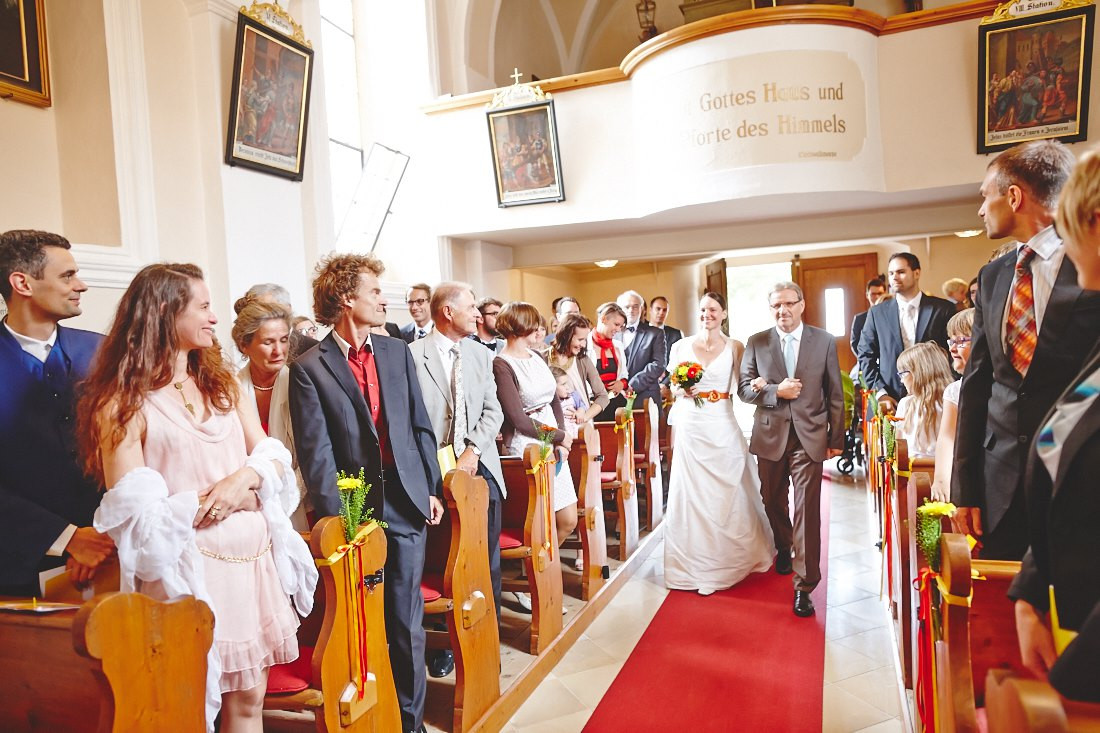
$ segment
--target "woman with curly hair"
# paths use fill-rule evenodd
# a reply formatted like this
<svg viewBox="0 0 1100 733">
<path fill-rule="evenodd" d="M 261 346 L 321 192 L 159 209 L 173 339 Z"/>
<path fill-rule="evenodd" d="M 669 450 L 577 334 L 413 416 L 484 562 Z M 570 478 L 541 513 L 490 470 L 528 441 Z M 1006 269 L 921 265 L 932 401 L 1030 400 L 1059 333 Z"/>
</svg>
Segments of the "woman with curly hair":
<svg viewBox="0 0 1100 733">
<path fill-rule="evenodd" d="M 264 435 L 253 403 L 241 399 L 238 382 L 223 357 L 212 328 L 217 322 L 200 268 L 187 264 L 154 264 L 141 269 L 127 289 L 89 375 L 78 406 L 79 451 L 86 471 L 109 487 L 95 518 L 96 530 L 108 533 L 117 544 L 121 570 L 121 590 L 168 600 L 191 594 L 211 605 L 216 621 L 207 680 L 207 721 L 210 729 L 220 706 L 222 731 L 262 731 L 261 713 L 269 666 L 296 660 L 298 616 L 310 612 L 318 574 L 304 540 L 292 529 L 288 515 L 299 503 L 289 453 L 281 443 Z"/>
<path fill-rule="evenodd" d="M 899 401 L 895 416 L 902 420 L 900 436 L 907 440 L 910 457 L 934 457 L 942 407 L 944 390 L 953 380 L 947 353 L 938 344 L 927 342 L 916 344 L 902 351 L 897 360 L 898 374 L 908 394 Z"/>
</svg>

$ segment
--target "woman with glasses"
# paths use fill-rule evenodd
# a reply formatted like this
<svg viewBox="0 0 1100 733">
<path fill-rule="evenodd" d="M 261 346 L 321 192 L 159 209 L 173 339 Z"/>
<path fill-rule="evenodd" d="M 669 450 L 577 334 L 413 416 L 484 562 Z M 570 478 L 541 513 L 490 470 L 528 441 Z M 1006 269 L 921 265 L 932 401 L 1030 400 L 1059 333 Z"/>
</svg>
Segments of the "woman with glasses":
<svg viewBox="0 0 1100 733">
<path fill-rule="evenodd" d="M 950 480 L 952 472 L 961 378 L 948 385 L 943 392 L 942 410 L 935 449 L 935 476 L 932 487 L 932 495 L 934 500 L 946 501 L 950 500 Z M 948 341 L 953 371 L 958 374 L 962 374 L 970 355 L 972 330 L 975 311 L 972 307 L 958 313 L 950 319 L 947 325 Z"/>
<path fill-rule="evenodd" d="M 318 327 L 309 317 L 300 315 L 293 318 L 292 329 L 301 335 L 310 337 L 315 339 L 318 332 Z"/>
<path fill-rule="evenodd" d="M 907 393 L 898 403 L 896 415 L 901 421 L 901 436 L 907 440 L 909 457 L 933 457 L 935 453 L 937 433 L 941 415 L 944 391 L 953 380 L 946 352 L 939 345 L 931 342 L 917 343 L 902 351 L 897 360 L 898 375 Z"/>
</svg>

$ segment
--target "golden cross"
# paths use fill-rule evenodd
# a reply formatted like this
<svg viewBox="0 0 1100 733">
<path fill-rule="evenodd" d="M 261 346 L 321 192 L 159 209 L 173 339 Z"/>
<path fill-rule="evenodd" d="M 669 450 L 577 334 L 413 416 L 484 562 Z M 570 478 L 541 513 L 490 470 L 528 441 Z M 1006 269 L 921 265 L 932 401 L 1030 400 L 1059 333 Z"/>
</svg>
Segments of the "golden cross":
<svg viewBox="0 0 1100 733">
<path fill-rule="evenodd" d="M 510 76 L 514 81 L 518 86 L 520 78 L 524 75 L 517 70 L 519 69 L 514 67 L 514 73 Z"/>
</svg>

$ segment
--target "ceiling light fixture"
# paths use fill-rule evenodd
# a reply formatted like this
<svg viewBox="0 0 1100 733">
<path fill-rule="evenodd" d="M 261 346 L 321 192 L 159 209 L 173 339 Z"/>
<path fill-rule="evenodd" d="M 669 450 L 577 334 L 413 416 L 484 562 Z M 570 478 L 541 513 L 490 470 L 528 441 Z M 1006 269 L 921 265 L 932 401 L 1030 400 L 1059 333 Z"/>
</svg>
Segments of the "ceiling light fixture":
<svg viewBox="0 0 1100 733">
<path fill-rule="evenodd" d="M 602 268 L 612 268 L 616 266 L 619 260 L 611 259 L 594 261 L 595 265 Z"/>
<path fill-rule="evenodd" d="M 635 7 L 639 25 L 642 31 L 639 40 L 644 42 L 658 35 L 658 31 L 655 25 L 656 5 L 655 0 L 639 0 Z"/>
<path fill-rule="evenodd" d="M 962 238 L 968 238 L 977 236 L 983 233 L 983 230 L 976 229 L 972 230 L 968 230 L 960 231 L 955 232 L 955 236 Z"/>
</svg>

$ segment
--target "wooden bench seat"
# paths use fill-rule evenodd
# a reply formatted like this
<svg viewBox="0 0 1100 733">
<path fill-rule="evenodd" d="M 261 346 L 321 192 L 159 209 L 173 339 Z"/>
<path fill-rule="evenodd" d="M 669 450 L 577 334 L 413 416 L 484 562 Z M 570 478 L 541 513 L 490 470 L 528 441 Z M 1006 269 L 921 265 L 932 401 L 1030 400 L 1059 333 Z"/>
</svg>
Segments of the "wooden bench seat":
<svg viewBox="0 0 1100 733">
<path fill-rule="evenodd" d="M 625 412 L 625 408 L 620 408 L 615 412 L 616 419 L 614 423 L 604 422 L 595 423 L 599 432 L 603 464 L 601 474 L 601 485 L 605 502 L 605 517 L 608 522 L 614 522 L 618 537 L 616 557 L 621 561 L 626 560 L 637 546 L 639 538 L 639 514 L 634 465 L 633 436 L 634 424 L 633 417 Z"/>
<path fill-rule="evenodd" d="M 269 676 L 269 691 L 264 700 L 264 710 L 314 711 L 318 731 L 358 731 L 380 733 L 401 729 L 400 714 L 389 658 L 385 629 L 383 598 L 386 540 L 383 529 L 376 527 L 365 535 L 361 546 L 339 556 L 347 541 L 339 517 L 323 517 L 312 529 L 309 543 L 312 554 L 317 559 L 323 587 L 323 601 L 315 606 L 312 617 L 320 614 L 321 624 L 314 644 L 310 645 L 309 630 L 313 625 L 305 622 L 299 631 L 300 657 L 297 663 L 273 667 Z M 362 598 L 361 613 L 355 609 L 353 598 Z M 295 678 L 308 686 L 293 690 Z M 361 618 L 366 627 L 355 633 Z"/>
<path fill-rule="evenodd" d="M 501 560 L 522 560 L 527 579 L 501 581 L 503 590 L 530 593 L 532 609 L 530 654 L 540 654 L 560 634 L 562 627 L 562 577 L 555 519 L 553 509 L 553 472 L 557 463 L 540 461 L 539 445 L 528 445 L 522 457 L 501 457 L 501 466 L 507 493 L 502 509 L 502 535 Z M 522 544 L 505 548 L 504 538 L 507 533 L 509 546 L 522 537 Z"/>
<path fill-rule="evenodd" d="M 453 731 L 467 731 L 499 697 L 500 646 L 498 626 L 489 566 L 487 529 L 488 487 L 484 479 L 453 469 L 444 477 L 443 490 L 447 508 L 443 521 L 437 527 L 429 527 L 422 592 L 425 602 L 425 615 L 444 616 L 448 631 L 427 631 L 428 649 L 452 649 L 454 656 L 456 678 L 454 696 Z"/>
<path fill-rule="evenodd" d="M 213 614 L 206 604 L 191 597 L 163 603 L 137 593 L 106 593 L 86 602 L 79 610 L 45 614 L 0 613 L 0 729 L 13 733 L 28 731 L 59 731 L 74 732 L 171 731 L 204 733 L 207 654 L 213 639 Z"/>
<path fill-rule="evenodd" d="M 581 598 L 587 602 L 610 576 L 607 561 L 607 543 L 602 496 L 600 470 L 602 462 L 600 439 L 598 431 L 590 421 L 580 426 L 578 437 L 570 450 L 569 461 L 578 497 L 578 522 L 576 531 L 579 536 L 579 545 L 583 562 L 582 571 Z M 567 541 L 562 547 L 571 547 Z"/>
<path fill-rule="evenodd" d="M 635 430 L 634 441 L 634 454 L 635 474 L 646 505 L 643 517 L 646 530 L 653 531 L 663 519 L 664 503 L 664 489 L 659 438 L 659 409 L 656 402 L 648 398 L 644 400 L 642 408 L 633 412 Z"/>
<path fill-rule="evenodd" d="M 1003 670 L 989 670 L 986 681 L 986 703 L 988 730 L 997 733 L 1002 731 L 1012 733 L 1100 733 L 1100 704 L 1071 701 L 1061 696 L 1048 682 L 1019 676 Z"/>
<path fill-rule="evenodd" d="M 940 614 L 942 626 L 942 638 L 936 642 L 935 659 L 936 686 L 934 699 L 938 731 L 967 733 L 980 730 L 980 710 L 985 704 L 985 683 L 989 670 L 1007 670 L 1026 675 L 1020 659 L 1016 634 L 1014 603 L 1006 595 L 1008 587 L 1020 568 L 1020 562 L 981 560 L 972 560 L 966 538 L 961 534 L 945 533 L 941 538 Z"/>
</svg>

